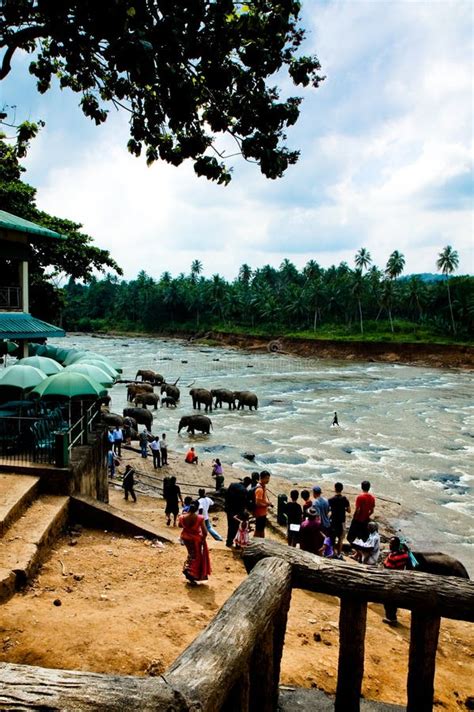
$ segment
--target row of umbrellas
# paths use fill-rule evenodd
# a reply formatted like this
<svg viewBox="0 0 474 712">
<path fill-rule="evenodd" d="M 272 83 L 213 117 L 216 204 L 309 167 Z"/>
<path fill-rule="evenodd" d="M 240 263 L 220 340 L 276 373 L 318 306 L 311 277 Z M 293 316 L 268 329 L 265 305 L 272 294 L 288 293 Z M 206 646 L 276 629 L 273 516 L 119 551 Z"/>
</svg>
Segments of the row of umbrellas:
<svg viewBox="0 0 474 712">
<path fill-rule="evenodd" d="M 35 397 L 81 398 L 88 397 L 100 397 L 106 395 L 106 388 L 112 386 L 121 370 L 106 357 L 101 354 L 73 349 L 62 349 L 52 346 L 30 344 L 30 351 L 35 354 L 19 360 L 13 365 L 6 368 L 0 376 L 0 393 L 2 388 L 14 388 Z"/>
</svg>

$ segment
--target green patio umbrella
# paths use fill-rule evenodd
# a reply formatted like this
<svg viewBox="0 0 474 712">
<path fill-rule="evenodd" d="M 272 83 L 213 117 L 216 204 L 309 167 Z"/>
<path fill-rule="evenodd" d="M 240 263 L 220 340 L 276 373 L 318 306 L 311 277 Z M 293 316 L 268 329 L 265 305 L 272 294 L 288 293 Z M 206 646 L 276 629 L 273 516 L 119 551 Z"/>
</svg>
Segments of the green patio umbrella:
<svg viewBox="0 0 474 712">
<path fill-rule="evenodd" d="M 63 358 L 61 358 L 62 354 L 57 353 L 59 357 L 64 366 L 70 365 L 76 361 L 82 356 L 87 355 L 88 352 L 84 350 L 69 349 L 67 354 L 66 352 Z"/>
<path fill-rule="evenodd" d="M 16 388 L 25 391 L 31 390 L 42 382 L 47 378 L 46 374 L 41 370 L 30 365 L 20 365 L 15 364 L 6 368 L 0 376 L 0 388 Z"/>
<path fill-rule="evenodd" d="M 19 359 L 18 364 L 25 365 L 29 365 L 38 368 L 44 372 L 47 376 L 52 375 L 59 372 L 63 370 L 63 368 L 55 359 L 44 356 L 31 356 L 25 358 Z"/>
<path fill-rule="evenodd" d="M 14 342 L 7 340 L 2 340 L 4 341 L 0 341 L 0 356 L 13 354 L 18 350 L 18 346 L 19 345 Z"/>
<path fill-rule="evenodd" d="M 65 369 L 62 372 L 48 377 L 33 390 L 31 394 L 42 398 L 55 397 L 70 399 L 75 398 L 98 397 L 107 395 L 107 391 L 101 384 L 85 375 Z"/>
<path fill-rule="evenodd" d="M 92 359 L 102 361 L 106 363 L 119 373 L 122 373 L 122 368 L 118 366 L 115 362 L 111 360 L 106 356 L 102 354 L 95 352 L 90 352 L 86 352 L 86 357 Z M 77 362 L 77 360 L 82 360 L 83 356 L 73 362 Z"/>
<path fill-rule="evenodd" d="M 104 361 L 90 357 L 83 357 L 78 361 L 70 365 L 76 365 L 83 364 L 97 366 L 108 374 L 114 379 L 118 377 L 119 373 L 114 367 L 105 361 Z"/>
<path fill-rule="evenodd" d="M 114 382 L 114 377 L 109 373 L 105 371 L 102 367 L 84 362 L 78 362 L 66 367 L 65 370 L 84 374 L 84 375 L 88 376 L 102 385 L 106 387 L 111 387 Z"/>
</svg>

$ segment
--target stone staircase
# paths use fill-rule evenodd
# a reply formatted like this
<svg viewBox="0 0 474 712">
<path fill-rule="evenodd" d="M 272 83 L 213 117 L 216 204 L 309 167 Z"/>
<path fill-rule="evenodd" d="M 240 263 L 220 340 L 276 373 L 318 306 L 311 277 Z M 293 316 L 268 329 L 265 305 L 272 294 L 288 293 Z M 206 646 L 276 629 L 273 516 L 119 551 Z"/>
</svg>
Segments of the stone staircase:
<svg viewBox="0 0 474 712">
<path fill-rule="evenodd" d="M 40 478 L 21 474 L 0 474 L 0 603 L 8 599 L 34 576 L 52 544 L 67 522 L 68 514 L 69 496 L 41 495 L 39 491 Z"/>
</svg>

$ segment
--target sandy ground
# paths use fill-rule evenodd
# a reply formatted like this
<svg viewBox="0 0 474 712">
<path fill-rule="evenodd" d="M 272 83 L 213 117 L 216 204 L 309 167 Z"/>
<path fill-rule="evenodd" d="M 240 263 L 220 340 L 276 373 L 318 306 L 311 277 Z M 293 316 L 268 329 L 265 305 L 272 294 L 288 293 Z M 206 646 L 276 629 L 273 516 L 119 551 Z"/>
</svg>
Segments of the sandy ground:
<svg viewBox="0 0 474 712">
<path fill-rule="evenodd" d="M 138 494 L 138 503 L 124 502 L 120 488 L 111 487 L 110 503 L 154 525 L 172 542 L 163 545 L 102 531 L 84 529 L 65 535 L 57 544 L 32 585 L 1 607 L 0 623 L 0 661 L 119 674 L 159 675 L 201 631 L 246 575 L 239 555 L 209 538 L 213 570 L 210 580 L 194 588 L 187 585 L 181 572 L 186 553 L 179 543 L 179 530 L 165 525 L 163 500 Z M 285 640 L 281 684 L 315 687 L 334 693 L 337 674 L 338 637 L 338 602 L 335 598 L 294 590 Z M 366 646 L 366 663 L 363 693 L 365 697 L 403 704 L 405 699 L 409 629 L 409 613 L 400 611 L 401 626 L 389 629 L 382 623 L 383 607 L 371 603 L 369 607 Z M 467 623 L 443 620 L 438 653 L 436 684 L 436 710 L 467 710 L 466 699 L 474 695 L 472 629 Z M 180 457 L 171 453 L 168 474 L 176 474 L 184 493 L 199 484 L 211 489 L 210 462 L 196 467 L 184 465 Z M 378 501 L 377 512 L 381 524 L 397 512 L 396 505 Z M 135 461 L 138 470 L 151 472 L 151 462 L 128 452 L 123 457 L 124 463 Z M 219 512 L 212 515 L 215 528 L 225 536 L 225 515 Z M 288 483 L 272 480 L 270 487 L 273 492 L 288 491 Z M 239 471 L 226 469 L 227 483 L 237 477 Z M 269 535 L 278 538 L 278 532 Z"/>
</svg>

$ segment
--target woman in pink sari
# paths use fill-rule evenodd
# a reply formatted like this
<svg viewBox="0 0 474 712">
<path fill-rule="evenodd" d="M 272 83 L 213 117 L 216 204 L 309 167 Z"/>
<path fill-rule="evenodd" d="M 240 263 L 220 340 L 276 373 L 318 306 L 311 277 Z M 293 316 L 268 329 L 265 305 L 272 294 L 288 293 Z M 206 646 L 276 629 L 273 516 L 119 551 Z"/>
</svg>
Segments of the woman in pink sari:
<svg viewBox="0 0 474 712">
<path fill-rule="evenodd" d="M 211 572 L 211 567 L 209 553 L 206 541 L 207 531 L 205 524 L 204 517 L 198 514 L 198 504 L 194 502 L 190 506 L 188 512 L 180 516 L 179 521 L 179 525 L 182 529 L 181 538 L 186 547 L 188 554 L 183 570 L 183 572 L 188 582 L 194 585 L 199 581 L 207 580 Z"/>
</svg>

